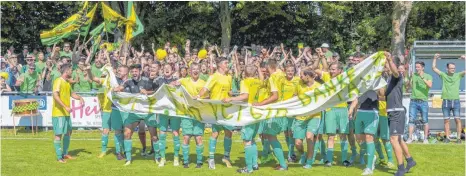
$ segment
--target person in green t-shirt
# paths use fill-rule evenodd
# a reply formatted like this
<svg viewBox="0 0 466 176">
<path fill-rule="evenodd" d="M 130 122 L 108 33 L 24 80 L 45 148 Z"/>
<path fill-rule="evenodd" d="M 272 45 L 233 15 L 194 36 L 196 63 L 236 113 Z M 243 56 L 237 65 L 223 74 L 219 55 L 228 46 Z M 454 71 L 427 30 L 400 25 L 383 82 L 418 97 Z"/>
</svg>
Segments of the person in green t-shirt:
<svg viewBox="0 0 466 176">
<path fill-rule="evenodd" d="M 64 42 L 64 46 L 63 51 L 60 51 L 60 57 L 61 57 L 65 56 L 69 58 L 72 58 L 72 54 L 71 47 L 70 43 L 66 42 L 65 44 Z"/>
<path fill-rule="evenodd" d="M 46 65 L 45 60 L 45 56 L 43 52 L 39 52 L 38 55 L 38 60 L 35 64 L 36 67 L 36 71 L 41 75 Z"/>
<path fill-rule="evenodd" d="M 101 69 L 103 65 L 101 60 L 95 60 L 91 67 L 91 72 L 94 77 L 100 78 L 102 74 L 102 73 Z M 94 82 L 92 82 L 92 90 L 98 91 L 99 92 L 103 92 L 103 88 L 102 85 L 98 84 Z"/>
<path fill-rule="evenodd" d="M 35 69 L 35 65 L 30 65 L 27 72 L 21 74 L 16 83 L 16 86 L 20 86 L 20 92 L 25 93 L 33 93 L 38 91 L 39 85 L 39 75 L 36 71 Z"/>
<path fill-rule="evenodd" d="M 329 44 L 325 43 L 324 42 L 321 46 L 321 47 L 326 59 L 327 59 L 327 62 L 331 61 L 329 60 L 332 59 L 333 55 L 333 52 L 329 50 Z"/>
<path fill-rule="evenodd" d="M 460 73 L 455 73 L 455 69 L 456 67 L 454 63 L 447 63 L 446 68 L 447 66 L 447 73 L 442 72 L 436 67 L 436 63 L 437 59 L 441 56 L 438 53 L 434 55 L 432 66 L 433 71 L 439 75 L 442 80 L 442 93 L 441 98 L 443 99 L 442 104 L 442 110 L 444 118 L 444 122 L 445 132 L 447 138 L 445 141 L 446 143 L 450 142 L 450 118 L 452 117 L 450 112 L 453 112 L 453 116 L 455 120 L 456 124 L 457 134 L 457 143 L 461 144 L 461 134 L 462 126 L 460 118 L 460 106 L 459 95 L 460 83 L 466 72 L 466 71 L 458 72 Z"/>
<path fill-rule="evenodd" d="M 429 94 L 428 96 L 429 91 L 432 86 L 432 76 L 424 72 L 425 63 L 421 61 L 417 61 L 415 64 L 416 73 L 412 75 L 410 83 L 409 83 L 412 87 L 412 91 L 410 104 L 409 109 L 409 140 L 405 143 L 412 143 L 412 136 L 414 129 L 414 123 L 417 118 L 418 111 L 420 113 L 422 118 L 422 122 L 424 126 L 424 134 L 426 134 L 424 138 L 424 143 L 428 143 L 427 136 L 429 130 L 428 125 L 428 115 L 429 107 L 428 102 Z"/>
<path fill-rule="evenodd" d="M 78 69 L 74 70 L 72 75 L 72 79 L 77 81 L 77 82 L 73 84 L 73 91 L 78 92 L 91 92 L 92 88 L 91 90 L 92 81 L 89 77 L 88 72 L 84 69 L 86 68 L 84 60 L 80 60 L 79 62 L 78 60 Z"/>
</svg>

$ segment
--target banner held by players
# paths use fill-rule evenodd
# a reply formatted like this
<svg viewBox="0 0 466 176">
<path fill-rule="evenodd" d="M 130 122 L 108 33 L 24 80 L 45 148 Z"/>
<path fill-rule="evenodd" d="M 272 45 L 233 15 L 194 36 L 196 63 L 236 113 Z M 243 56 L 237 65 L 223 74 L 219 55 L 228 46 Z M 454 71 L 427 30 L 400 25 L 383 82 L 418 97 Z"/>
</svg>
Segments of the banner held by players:
<svg viewBox="0 0 466 176">
<path fill-rule="evenodd" d="M 367 58 L 359 64 L 334 78 L 317 89 L 306 93 L 306 95 L 296 96 L 286 101 L 258 107 L 254 107 L 246 103 L 240 102 L 224 103 L 219 100 L 194 100 L 183 87 L 175 88 L 164 84 L 155 94 L 147 96 L 140 94 L 133 94 L 121 92 L 116 93 L 111 91 L 111 87 L 117 86 L 116 78 L 111 67 L 105 67 L 104 69 L 107 74 L 106 82 L 108 96 L 111 97 L 112 101 L 120 110 L 137 113 L 154 113 L 187 118 L 193 118 L 204 123 L 239 126 L 243 126 L 271 118 L 288 117 L 293 117 L 303 115 L 313 114 L 331 107 L 339 103 L 349 101 L 369 90 L 375 90 L 386 85 L 385 81 L 381 76 L 385 62 L 385 57 L 383 52 L 379 52 Z"/>
</svg>

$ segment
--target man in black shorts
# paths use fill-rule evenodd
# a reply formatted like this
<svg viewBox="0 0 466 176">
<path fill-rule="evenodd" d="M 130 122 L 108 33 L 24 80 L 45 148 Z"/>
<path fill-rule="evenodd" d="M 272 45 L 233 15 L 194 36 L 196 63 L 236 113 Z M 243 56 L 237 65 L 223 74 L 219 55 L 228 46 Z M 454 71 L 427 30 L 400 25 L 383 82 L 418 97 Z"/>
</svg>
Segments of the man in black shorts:
<svg viewBox="0 0 466 176">
<path fill-rule="evenodd" d="M 389 127 L 390 141 L 394 149 L 398 165 L 398 170 L 395 174 L 395 176 L 402 176 L 406 173 L 413 167 L 417 164 L 413 159 L 408 150 L 408 147 L 400 135 L 404 134 L 406 116 L 405 109 L 402 103 L 402 99 L 403 75 L 397 70 L 397 66 L 394 62 L 392 57 L 390 53 L 386 52 L 385 51 L 385 55 L 390 68 L 391 74 L 388 81 L 388 87 L 385 94 L 387 101 L 387 110 L 389 121 Z M 407 163 L 406 168 L 404 167 L 403 156 L 405 156 Z"/>
</svg>

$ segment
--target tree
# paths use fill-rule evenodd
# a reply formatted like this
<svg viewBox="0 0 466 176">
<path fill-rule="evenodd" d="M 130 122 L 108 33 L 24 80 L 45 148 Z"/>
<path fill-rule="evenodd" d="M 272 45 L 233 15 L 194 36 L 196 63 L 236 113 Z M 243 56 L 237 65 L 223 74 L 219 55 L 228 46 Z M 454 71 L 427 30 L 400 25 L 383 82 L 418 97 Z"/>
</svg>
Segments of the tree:
<svg viewBox="0 0 466 176">
<path fill-rule="evenodd" d="M 392 55 L 399 58 L 400 63 L 404 63 L 404 59 L 405 49 L 404 51 L 405 43 L 405 31 L 408 18 L 409 15 L 412 7 L 412 1 L 396 1 L 392 3 L 394 3 L 392 17 L 392 43 L 391 47 Z"/>
</svg>

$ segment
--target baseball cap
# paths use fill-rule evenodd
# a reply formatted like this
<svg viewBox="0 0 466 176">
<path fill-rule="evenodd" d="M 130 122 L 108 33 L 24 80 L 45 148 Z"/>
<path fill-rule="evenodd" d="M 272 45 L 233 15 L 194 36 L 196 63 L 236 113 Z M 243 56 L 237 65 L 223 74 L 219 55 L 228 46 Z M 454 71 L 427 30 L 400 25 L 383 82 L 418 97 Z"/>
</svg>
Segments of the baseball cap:
<svg viewBox="0 0 466 176">
<path fill-rule="evenodd" d="M 333 57 L 338 57 L 339 55 L 337 52 L 333 52 L 333 56 L 332 54 Z"/>
<path fill-rule="evenodd" d="M 321 48 L 329 48 L 329 45 L 327 43 L 323 43 L 321 46 Z"/>
</svg>

